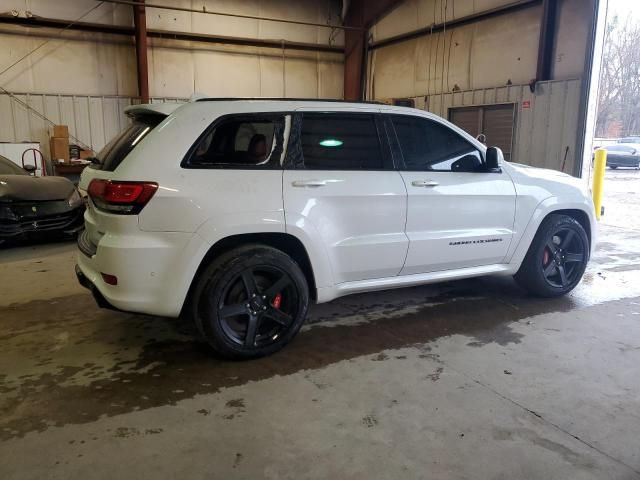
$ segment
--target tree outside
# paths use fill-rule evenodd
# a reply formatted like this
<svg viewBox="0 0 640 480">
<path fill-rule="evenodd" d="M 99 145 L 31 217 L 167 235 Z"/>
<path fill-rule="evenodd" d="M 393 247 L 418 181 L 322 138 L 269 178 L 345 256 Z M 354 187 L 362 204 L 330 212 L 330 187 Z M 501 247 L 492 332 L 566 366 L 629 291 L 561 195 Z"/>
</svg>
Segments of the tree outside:
<svg viewBox="0 0 640 480">
<path fill-rule="evenodd" d="M 598 111 L 596 129 L 596 136 L 603 138 L 612 138 L 635 135 L 640 135 L 640 17 L 634 14 L 634 3 L 627 0 L 610 0 L 609 5 L 609 12 L 606 29 L 600 83 Z M 640 9 L 640 5 L 635 5 L 636 11 Z"/>
</svg>

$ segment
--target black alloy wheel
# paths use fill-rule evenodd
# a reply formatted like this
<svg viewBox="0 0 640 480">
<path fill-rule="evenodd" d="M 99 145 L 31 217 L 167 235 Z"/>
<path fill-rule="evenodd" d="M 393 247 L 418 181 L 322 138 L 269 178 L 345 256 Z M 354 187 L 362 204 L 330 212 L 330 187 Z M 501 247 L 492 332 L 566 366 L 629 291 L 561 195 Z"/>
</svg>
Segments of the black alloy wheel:
<svg viewBox="0 0 640 480">
<path fill-rule="evenodd" d="M 571 291 L 580 282 L 589 260 L 590 248 L 589 238 L 583 226 L 573 217 L 562 214 L 551 214 L 543 220 L 518 271 L 514 277 L 518 284 L 533 294 L 544 297 L 553 297 L 563 295 Z"/>
<path fill-rule="evenodd" d="M 289 274 L 273 266 L 264 265 L 246 268 L 229 281 L 220 298 L 218 306 L 218 313 L 223 331 L 231 341 L 246 348 L 264 347 L 274 343 L 290 327 L 297 315 L 299 295 Z"/>
<path fill-rule="evenodd" d="M 224 357 L 238 359 L 254 358 L 270 354 L 282 348 L 296 335 L 305 320 L 309 302 L 309 293 L 306 277 L 296 262 L 282 251 L 263 245 L 246 245 L 227 252 L 214 259 L 198 278 L 192 297 L 192 315 L 202 336 L 217 353 Z"/>
<path fill-rule="evenodd" d="M 544 277 L 551 286 L 558 288 L 565 288 L 576 280 L 576 276 L 582 276 L 581 267 L 586 258 L 585 245 L 578 237 L 573 229 L 561 229 L 553 234 L 548 240 L 543 251 L 542 265 Z"/>
</svg>

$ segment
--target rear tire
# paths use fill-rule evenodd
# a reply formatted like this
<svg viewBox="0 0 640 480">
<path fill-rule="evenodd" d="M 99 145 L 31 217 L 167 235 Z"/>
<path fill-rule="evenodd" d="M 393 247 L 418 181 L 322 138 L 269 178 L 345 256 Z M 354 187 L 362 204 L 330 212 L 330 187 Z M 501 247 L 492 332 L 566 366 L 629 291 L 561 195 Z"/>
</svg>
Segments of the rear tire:
<svg viewBox="0 0 640 480">
<path fill-rule="evenodd" d="M 555 297 L 563 295 L 571 291 L 580 281 L 584 273 L 589 257 L 589 239 L 582 225 L 572 217 L 560 214 L 553 214 L 544 219 L 537 232 L 520 268 L 514 277 L 518 284 L 529 292 L 542 297 Z"/>
<path fill-rule="evenodd" d="M 257 244 L 240 247 L 221 255 L 212 262 L 199 277 L 194 291 L 192 307 L 194 320 L 202 336 L 217 353 L 225 358 L 238 359 L 256 358 L 274 353 L 284 347 L 298 332 L 305 320 L 309 303 L 309 293 L 306 278 L 297 263 L 285 253 L 270 247 Z"/>
</svg>

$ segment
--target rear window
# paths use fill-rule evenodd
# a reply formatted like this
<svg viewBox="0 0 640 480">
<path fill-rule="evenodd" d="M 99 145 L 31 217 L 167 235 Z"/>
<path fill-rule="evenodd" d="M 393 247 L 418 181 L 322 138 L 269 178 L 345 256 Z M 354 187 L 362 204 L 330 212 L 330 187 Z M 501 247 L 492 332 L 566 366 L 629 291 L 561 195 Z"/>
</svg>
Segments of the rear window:
<svg viewBox="0 0 640 480">
<path fill-rule="evenodd" d="M 121 164 L 124 159 L 146 135 L 162 121 L 166 117 L 158 115 L 137 117 L 129 126 L 114 138 L 96 155 L 97 162 L 92 165 L 93 168 L 108 171 L 113 171 Z"/>
</svg>

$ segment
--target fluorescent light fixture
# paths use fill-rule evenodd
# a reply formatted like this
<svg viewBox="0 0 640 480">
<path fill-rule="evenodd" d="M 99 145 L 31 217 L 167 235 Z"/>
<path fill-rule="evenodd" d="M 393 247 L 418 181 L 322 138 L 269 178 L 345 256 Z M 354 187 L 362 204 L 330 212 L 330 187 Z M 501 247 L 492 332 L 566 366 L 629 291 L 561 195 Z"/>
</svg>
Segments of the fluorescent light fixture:
<svg viewBox="0 0 640 480">
<path fill-rule="evenodd" d="M 319 142 L 320 145 L 324 147 L 338 147 L 344 144 L 343 143 L 342 141 L 337 139 L 333 139 L 329 138 L 330 139 L 325 139 Z"/>
</svg>

